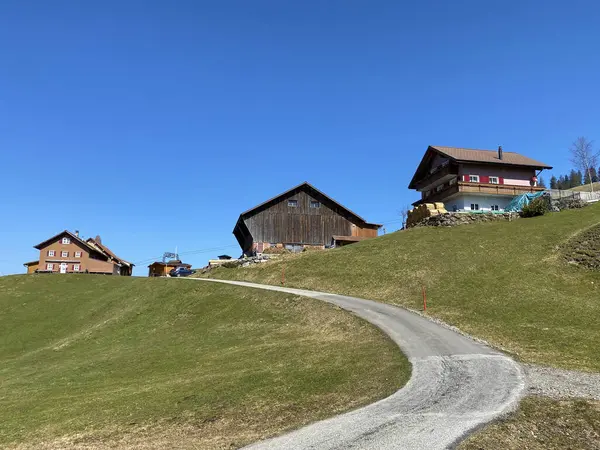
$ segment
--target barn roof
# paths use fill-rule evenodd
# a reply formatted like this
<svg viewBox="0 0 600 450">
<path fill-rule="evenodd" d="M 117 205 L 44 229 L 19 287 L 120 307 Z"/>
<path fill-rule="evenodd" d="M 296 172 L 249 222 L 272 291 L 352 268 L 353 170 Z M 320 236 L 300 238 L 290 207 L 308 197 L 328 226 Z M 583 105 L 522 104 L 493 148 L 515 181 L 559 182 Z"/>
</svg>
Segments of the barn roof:
<svg viewBox="0 0 600 450">
<path fill-rule="evenodd" d="M 375 224 L 369 223 L 363 218 L 349 209 L 342 205 L 307 182 L 304 182 L 287 190 L 241 213 L 240 217 L 244 218 L 261 209 L 264 207 L 276 202 L 295 191 L 305 189 L 311 190 L 320 196 L 324 198 L 360 221 L 370 225 L 381 226 L 380 224 Z"/>
</svg>

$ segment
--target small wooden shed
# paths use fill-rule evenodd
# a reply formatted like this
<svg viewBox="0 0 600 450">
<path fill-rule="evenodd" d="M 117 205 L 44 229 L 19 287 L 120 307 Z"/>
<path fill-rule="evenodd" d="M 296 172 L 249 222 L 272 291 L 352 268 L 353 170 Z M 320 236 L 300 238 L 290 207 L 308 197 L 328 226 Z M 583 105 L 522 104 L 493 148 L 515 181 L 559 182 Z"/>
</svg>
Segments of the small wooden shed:
<svg viewBox="0 0 600 450">
<path fill-rule="evenodd" d="M 149 270 L 148 277 L 156 277 L 167 276 L 170 271 L 178 267 L 184 267 L 191 270 L 191 264 L 182 263 L 182 261 L 178 260 L 172 260 L 165 262 L 160 262 L 158 261 L 153 263 L 148 266 Z"/>
</svg>

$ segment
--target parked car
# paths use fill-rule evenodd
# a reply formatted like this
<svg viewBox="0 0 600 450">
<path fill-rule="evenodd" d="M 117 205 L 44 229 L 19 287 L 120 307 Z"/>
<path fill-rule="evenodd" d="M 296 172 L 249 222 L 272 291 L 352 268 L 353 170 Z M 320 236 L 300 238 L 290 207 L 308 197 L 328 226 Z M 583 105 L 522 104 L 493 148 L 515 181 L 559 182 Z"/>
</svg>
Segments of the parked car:
<svg viewBox="0 0 600 450">
<path fill-rule="evenodd" d="M 180 266 L 169 271 L 169 275 L 172 277 L 185 277 L 195 273 L 195 271 L 187 268 L 188 267 L 184 267 Z"/>
</svg>

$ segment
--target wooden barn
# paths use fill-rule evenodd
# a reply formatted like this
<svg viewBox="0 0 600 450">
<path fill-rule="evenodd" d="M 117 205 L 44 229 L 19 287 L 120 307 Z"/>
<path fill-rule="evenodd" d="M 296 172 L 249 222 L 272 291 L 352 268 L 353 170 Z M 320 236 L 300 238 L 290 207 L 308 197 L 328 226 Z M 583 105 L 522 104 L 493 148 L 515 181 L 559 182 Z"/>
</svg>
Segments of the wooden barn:
<svg viewBox="0 0 600 450">
<path fill-rule="evenodd" d="M 300 251 L 305 247 L 323 247 L 331 242 L 333 236 L 377 237 L 378 231 L 381 225 L 367 222 L 360 216 L 343 206 L 308 183 L 304 182 L 242 213 L 239 217 L 233 232 L 245 255 L 249 255 L 262 252 L 269 247 L 284 247 L 295 252 Z"/>
</svg>

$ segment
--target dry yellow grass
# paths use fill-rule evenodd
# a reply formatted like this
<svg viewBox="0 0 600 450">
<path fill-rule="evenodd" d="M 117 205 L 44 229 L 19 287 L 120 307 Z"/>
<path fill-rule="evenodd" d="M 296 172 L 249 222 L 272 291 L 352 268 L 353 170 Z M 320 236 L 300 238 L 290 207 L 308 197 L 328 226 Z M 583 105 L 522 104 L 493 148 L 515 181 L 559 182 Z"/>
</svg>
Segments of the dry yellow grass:
<svg viewBox="0 0 600 450">
<path fill-rule="evenodd" d="M 391 340 L 369 324 L 340 309 L 318 301 L 280 293 L 180 280 L 77 275 L 69 276 L 29 275 L 0 278 L 0 443 L 0 448 L 23 449 L 222 449 L 235 448 L 371 402 L 388 395 L 403 385 L 410 377 L 410 364 Z"/>
</svg>

